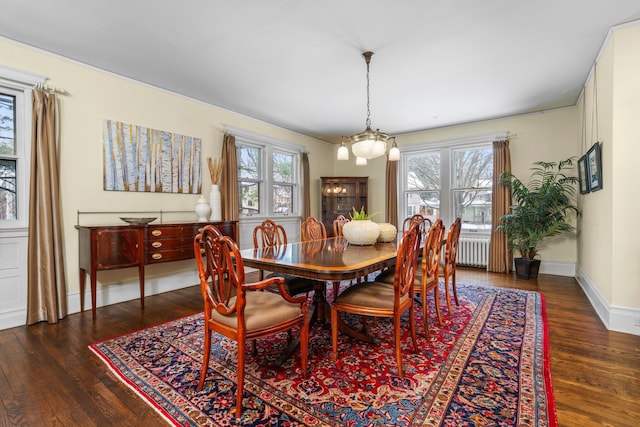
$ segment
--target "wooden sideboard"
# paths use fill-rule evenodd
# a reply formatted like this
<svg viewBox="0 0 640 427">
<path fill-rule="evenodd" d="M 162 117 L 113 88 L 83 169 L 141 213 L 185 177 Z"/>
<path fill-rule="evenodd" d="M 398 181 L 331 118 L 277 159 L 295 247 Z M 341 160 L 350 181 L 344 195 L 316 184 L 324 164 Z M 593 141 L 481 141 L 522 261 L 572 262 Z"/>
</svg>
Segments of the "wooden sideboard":
<svg viewBox="0 0 640 427">
<path fill-rule="evenodd" d="M 96 281 L 97 271 L 134 267 L 138 267 L 141 306 L 144 310 L 144 286 L 145 264 L 154 264 L 194 258 L 193 243 L 195 235 L 199 233 L 205 225 L 211 224 L 220 230 L 222 234 L 238 240 L 238 221 L 225 221 L 223 222 L 200 222 L 138 225 L 86 226 L 77 225 L 79 236 L 80 301 L 82 311 L 84 311 L 85 281 L 86 275 L 90 274 L 92 315 L 96 319 Z"/>
</svg>

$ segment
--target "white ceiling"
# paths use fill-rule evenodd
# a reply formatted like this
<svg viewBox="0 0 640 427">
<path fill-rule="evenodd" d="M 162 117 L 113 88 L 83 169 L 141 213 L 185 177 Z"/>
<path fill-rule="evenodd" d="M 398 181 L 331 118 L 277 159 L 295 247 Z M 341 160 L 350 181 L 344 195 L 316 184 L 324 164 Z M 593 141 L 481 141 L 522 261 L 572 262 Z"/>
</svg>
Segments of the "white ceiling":
<svg viewBox="0 0 640 427">
<path fill-rule="evenodd" d="M 74 0 L 0 0 L 0 35 L 93 66 L 308 135 L 335 142 L 343 136 L 364 130 L 366 117 L 366 66 L 361 54 L 368 50 L 375 52 L 370 65 L 371 127 L 396 134 L 574 105 L 610 27 L 640 19 L 639 0 L 484 0 L 435 1 L 419 0 L 243 0 L 120 0 L 98 1 Z"/>
</svg>

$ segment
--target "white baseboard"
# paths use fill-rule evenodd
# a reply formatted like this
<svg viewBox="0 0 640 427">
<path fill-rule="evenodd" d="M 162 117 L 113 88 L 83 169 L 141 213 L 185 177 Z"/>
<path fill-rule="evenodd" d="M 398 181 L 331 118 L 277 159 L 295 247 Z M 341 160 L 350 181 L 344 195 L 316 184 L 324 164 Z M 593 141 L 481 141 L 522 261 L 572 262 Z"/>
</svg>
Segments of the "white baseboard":
<svg viewBox="0 0 640 427">
<path fill-rule="evenodd" d="M 24 326 L 26 323 L 26 307 L 18 309 L 12 310 L 8 310 L 0 313 L 0 330 L 7 329 L 19 326 Z"/>
<path fill-rule="evenodd" d="M 588 298 L 605 327 L 609 330 L 631 334 L 640 336 L 640 309 L 620 306 L 614 306 L 610 304 L 593 282 L 583 270 L 578 268 L 576 279 Z"/>
<path fill-rule="evenodd" d="M 569 263 L 548 261 L 542 260 L 540 267 L 539 274 L 545 274 L 562 276 L 571 277 L 575 277 L 576 273 L 576 268 L 575 263 Z"/>
<path fill-rule="evenodd" d="M 170 275 L 166 275 L 151 277 L 145 277 L 145 296 L 157 294 L 192 286 L 199 284 L 199 279 L 195 270 L 193 271 L 180 271 Z M 99 287 L 96 296 L 96 308 L 127 301 L 140 299 L 139 284 L 138 280 L 132 280 L 126 282 Z M 70 314 L 80 312 L 80 300 L 79 291 L 67 293 L 68 313 Z M 85 310 L 91 310 L 91 300 L 90 289 L 85 289 Z"/>
</svg>

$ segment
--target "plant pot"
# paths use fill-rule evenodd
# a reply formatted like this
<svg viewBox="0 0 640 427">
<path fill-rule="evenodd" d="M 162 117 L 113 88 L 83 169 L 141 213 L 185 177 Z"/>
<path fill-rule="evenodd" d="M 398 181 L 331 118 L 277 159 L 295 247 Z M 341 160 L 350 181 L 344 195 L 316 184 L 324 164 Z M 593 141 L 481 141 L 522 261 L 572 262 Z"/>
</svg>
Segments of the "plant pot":
<svg viewBox="0 0 640 427">
<path fill-rule="evenodd" d="M 527 260 L 523 258 L 515 258 L 515 269 L 517 278 L 529 280 L 530 279 L 537 279 L 538 274 L 541 261 L 537 259 L 531 260 Z"/>
<path fill-rule="evenodd" d="M 359 245 L 374 245 L 379 237 L 380 231 L 378 224 L 369 220 L 353 220 L 344 224 L 343 229 L 343 236 L 350 244 Z"/>
</svg>

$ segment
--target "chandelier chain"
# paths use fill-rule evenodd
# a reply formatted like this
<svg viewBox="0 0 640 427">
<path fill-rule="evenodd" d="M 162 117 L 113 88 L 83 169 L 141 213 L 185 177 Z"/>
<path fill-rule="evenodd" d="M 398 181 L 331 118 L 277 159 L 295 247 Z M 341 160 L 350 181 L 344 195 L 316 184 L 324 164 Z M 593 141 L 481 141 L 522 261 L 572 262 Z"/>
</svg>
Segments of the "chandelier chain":
<svg viewBox="0 0 640 427">
<path fill-rule="evenodd" d="M 366 128 L 370 128 L 371 124 L 371 120 L 370 118 L 371 114 L 370 109 L 370 85 L 369 74 L 370 60 L 370 56 L 365 55 L 367 71 L 366 78 L 367 76 L 367 84 L 366 88 L 367 92 L 367 111 Z"/>
</svg>

